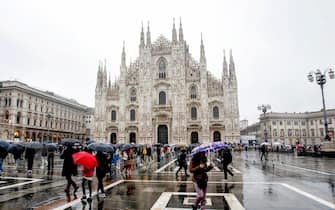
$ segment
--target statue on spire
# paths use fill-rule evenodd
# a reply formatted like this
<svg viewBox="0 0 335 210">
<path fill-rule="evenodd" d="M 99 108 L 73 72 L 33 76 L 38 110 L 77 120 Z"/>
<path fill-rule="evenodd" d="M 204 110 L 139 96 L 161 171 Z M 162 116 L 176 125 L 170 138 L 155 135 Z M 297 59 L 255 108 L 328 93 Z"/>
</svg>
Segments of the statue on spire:
<svg viewBox="0 0 335 210">
<path fill-rule="evenodd" d="M 175 26 L 175 18 L 173 18 L 173 22 L 172 37 L 172 43 L 175 44 L 177 43 L 177 34 Z"/>
<path fill-rule="evenodd" d="M 141 31 L 140 42 L 140 46 L 142 49 L 145 45 L 144 28 L 143 30 L 143 21 L 142 24 Z"/>
<path fill-rule="evenodd" d="M 206 60 L 204 47 L 202 33 L 201 34 L 201 38 L 200 53 L 200 63 L 206 64 Z"/>
<path fill-rule="evenodd" d="M 126 60 L 125 45 L 125 41 L 123 41 L 123 47 L 121 59 L 121 68 L 125 68 L 126 66 Z"/>
<path fill-rule="evenodd" d="M 149 21 L 148 20 L 147 33 L 147 46 L 150 46 L 151 44 L 151 37 L 149 25 Z"/>
</svg>

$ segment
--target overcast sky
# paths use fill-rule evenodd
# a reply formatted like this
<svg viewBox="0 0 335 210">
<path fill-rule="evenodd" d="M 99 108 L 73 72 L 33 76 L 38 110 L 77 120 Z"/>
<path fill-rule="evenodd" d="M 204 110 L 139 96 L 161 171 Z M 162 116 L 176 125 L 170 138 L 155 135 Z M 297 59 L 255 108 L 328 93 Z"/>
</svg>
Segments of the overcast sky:
<svg viewBox="0 0 335 210">
<path fill-rule="evenodd" d="M 240 119 L 248 119 L 250 123 L 255 122 L 259 117 L 258 104 L 270 104 L 274 112 L 300 112 L 320 110 L 322 105 L 320 87 L 307 81 L 307 73 L 318 68 L 323 70 L 329 67 L 335 68 L 335 0 L 300 0 L 206 1 L 157 1 L 85 1 L 81 0 L 75 1 L 65 0 L 49 1 L 45 0 L 35 1 L 27 1 L 5 0 L 0 3 L 0 80 L 19 80 L 31 86 L 54 92 L 63 96 L 76 99 L 80 103 L 93 107 L 98 60 L 106 58 L 112 79 L 119 75 L 119 70 L 123 39 L 126 44 L 127 63 L 138 56 L 141 22 L 143 21 L 145 29 L 149 20 L 153 42 L 161 33 L 171 40 L 172 22 L 174 16 L 178 25 L 181 15 L 185 39 L 189 45 L 192 54 L 198 61 L 200 52 L 200 33 L 203 33 L 208 68 L 216 77 L 221 78 L 223 57 L 223 50 L 232 48 L 235 61 L 239 92 Z M 326 104 L 327 108 L 335 108 L 335 80 L 329 80 L 325 88 Z"/>
</svg>

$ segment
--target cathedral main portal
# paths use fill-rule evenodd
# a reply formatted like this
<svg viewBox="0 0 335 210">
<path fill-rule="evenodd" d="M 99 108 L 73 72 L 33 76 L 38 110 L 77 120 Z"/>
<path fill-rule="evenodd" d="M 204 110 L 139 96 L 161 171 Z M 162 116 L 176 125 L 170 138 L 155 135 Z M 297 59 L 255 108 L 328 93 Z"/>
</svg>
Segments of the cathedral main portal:
<svg viewBox="0 0 335 210">
<path fill-rule="evenodd" d="M 168 144 L 168 127 L 165 125 L 159 125 L 158 128 L 158 143 L 160 143 L 164 145 L 164 144 Z"/>
</svg>

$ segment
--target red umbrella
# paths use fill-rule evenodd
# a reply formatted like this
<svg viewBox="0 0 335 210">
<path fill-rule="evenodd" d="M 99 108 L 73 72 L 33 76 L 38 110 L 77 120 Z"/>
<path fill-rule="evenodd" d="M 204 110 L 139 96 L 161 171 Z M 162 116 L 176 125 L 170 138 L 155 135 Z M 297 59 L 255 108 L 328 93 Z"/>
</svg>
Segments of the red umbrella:
<svg viewBox="0 0 335 210">
<path fill-rule="evenodd" d="M 93 168 L 97 166 L 98 166 L 97 160 L 96 160 L 95 156 L 87 152 L 79 152 L 72 155 L 74 163 L 78 165 L 81 165 L 85 167 L 86 168 Z"/>
</svg>

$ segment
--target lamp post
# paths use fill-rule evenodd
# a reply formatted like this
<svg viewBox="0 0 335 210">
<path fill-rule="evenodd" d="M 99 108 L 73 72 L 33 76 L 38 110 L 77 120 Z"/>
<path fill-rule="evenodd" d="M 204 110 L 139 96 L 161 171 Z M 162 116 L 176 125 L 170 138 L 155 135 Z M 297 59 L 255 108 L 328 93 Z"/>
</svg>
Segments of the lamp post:
<svg viewBox="0 0 335 210">
<path fill-rule="evenodd" d="M 263 104 L 258 106 L 258 110 L 262 111 L 264 116 L 264 140 L 266 143 L 267 139 L 267 136 L 266 123 L 265 115 L 267 111 L 271 109 L 271 106 L 268 104 L 265 105 Z"/>
<path fill-rule="evenodd" d="M 330 138 L 328 134 L 328 126 L 326 109 L 325 105 L 324 92 L 324 86 L 326 83 L 326 73 L 328 73 L 330 79 L 334 79 L 334 71 L 330 68 L 326 68 L 323 73 L 318 69 L 315 71 L 310 72 L 308 75 L 308 79 L 311 83 L 312 82 L 314 81 L 314 77 L 315 75 L 316 82 L 319 86 L 320 84 L 322 98 L 323 108 L 323 113 L 325 132 L 325 140 L 330 140 Z"/>
</svg>

